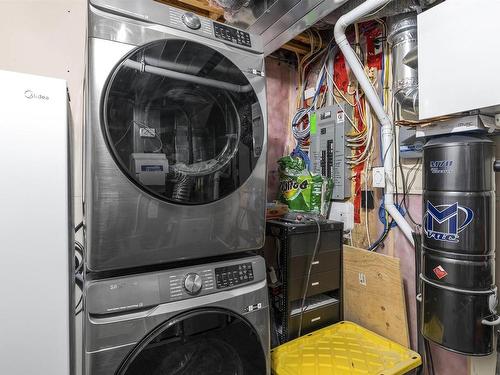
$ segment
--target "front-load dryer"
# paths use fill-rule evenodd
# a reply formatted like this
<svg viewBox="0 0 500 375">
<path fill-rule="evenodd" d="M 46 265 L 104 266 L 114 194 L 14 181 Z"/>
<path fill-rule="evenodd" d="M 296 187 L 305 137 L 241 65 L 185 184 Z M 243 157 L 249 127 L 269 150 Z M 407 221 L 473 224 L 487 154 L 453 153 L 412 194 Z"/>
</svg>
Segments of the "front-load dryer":
<svg viewBox="0 0 500 375">
<path fill-rule="evenodd" d="M 203 375 L 207 374 L 232 375 L 270 375 L 270 355 L 269 312 L 264 259 L 260 257 L 250 256 L 232 260 L 149 273 L 86 282 L 84 318 L 84 375 Z"/>
<path fill-rule="evenodd" d="M 85 149 L 85 204 L 88 270 L 105 271 L 208 257 L 259 248 L 263 244 L 265 224 L 266 154 L 266 117 L 264 62 L 261 39 L 245 32 L 153 1 L 90 0 L 89 13 L 88 64 Z"/>
</svg>

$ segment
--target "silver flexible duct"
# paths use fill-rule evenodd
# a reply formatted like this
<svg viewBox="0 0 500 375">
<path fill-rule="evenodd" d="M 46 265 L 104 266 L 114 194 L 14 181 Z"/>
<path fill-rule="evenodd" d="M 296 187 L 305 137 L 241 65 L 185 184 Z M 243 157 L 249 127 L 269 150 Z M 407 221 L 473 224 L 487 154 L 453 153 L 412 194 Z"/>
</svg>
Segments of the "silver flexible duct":
<svg viewBox="0 0 500 375">
<path fill-rule="evenodd" d="M 401 108 L 403 118 L 406 112 L 413 116 L 417 116 L 419 103 L 418 95 L 417 46 L 417 19 L 416 14 L 409 14 L 402 17 L 397 17 L 393 20 L 388 38 L 388 40 L 392 47 L 393 85 L 394 96 Z"/>
</svg>

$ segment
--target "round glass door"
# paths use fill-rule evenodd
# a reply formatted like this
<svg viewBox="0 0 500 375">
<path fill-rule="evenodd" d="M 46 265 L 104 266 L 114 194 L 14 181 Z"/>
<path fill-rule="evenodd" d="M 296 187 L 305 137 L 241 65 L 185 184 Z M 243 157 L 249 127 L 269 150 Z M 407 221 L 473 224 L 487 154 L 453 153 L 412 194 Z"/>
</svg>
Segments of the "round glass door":
<svg viewBox="0 0 500 375">
<path fill-rule="evenodd" d="M 198 310 L 181 316 L 165 323 L 156 329 L 133 349 L 115 375 L 199 375 L 203 374 L 220 375 L 254 375 L 266 373 L 266 359 L 258 336 L 254 328 L 245 320 L 228 311 L 218 310 Z"/>
<path fill-rule="evenodd" d="M 109 79 L 103 95 L 102 112 L 103 131 L 112 155 L 122 170 L 137 186 L 162 199 L 176 203 L 189 204 L 204 204 L 223 198 L 239 188 L 251 174 L 261 153 L 264 133 L 261 109 L 256 94 L 244 74 L 227 58 L 212 48 L 191 41 L 175 40 L 157 41 L 138 48 L 120 62 Z"/>
</svg>

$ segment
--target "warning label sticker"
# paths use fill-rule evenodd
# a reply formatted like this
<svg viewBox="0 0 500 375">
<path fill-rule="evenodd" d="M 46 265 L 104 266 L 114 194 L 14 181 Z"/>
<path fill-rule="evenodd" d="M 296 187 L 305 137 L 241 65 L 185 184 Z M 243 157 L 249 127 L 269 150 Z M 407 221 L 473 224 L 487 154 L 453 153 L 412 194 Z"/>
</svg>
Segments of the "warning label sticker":
<svg viewBox="0 0 500 375">
<path fill-rule="evenodd" d="M 441 279 L 448 275 L 448 274 L 441 265 L 439 265 L 433 269 L 434 274 L 436 275 L 438 279 Z"/>
</svg>

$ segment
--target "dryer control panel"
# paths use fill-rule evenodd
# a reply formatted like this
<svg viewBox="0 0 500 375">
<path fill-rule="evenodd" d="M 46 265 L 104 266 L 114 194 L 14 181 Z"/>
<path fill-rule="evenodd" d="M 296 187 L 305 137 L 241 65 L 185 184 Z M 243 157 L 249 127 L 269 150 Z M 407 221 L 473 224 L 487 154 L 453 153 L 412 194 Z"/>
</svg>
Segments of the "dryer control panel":
<svg viewBox="0 0 500 375">
<path fill-rule="evenodd" d="M 242 46 L 251 47 L 251 43 L 250 34 L 241 30 L 236 29 L 222 24 L 214 23 L 214 33 L 216 38 L 221 39 L 242 45 Z"/>
<path fill-rule="evenodd" d="M 254 277 L 253 272 L 252 263 L 244 263 L 242 264 L 232 265 L 215 269 L 216 285 L 217 289 L 220 289 L 230 287 L 241 284 L 246 282 L 253 281 Z"/>
</svg>

